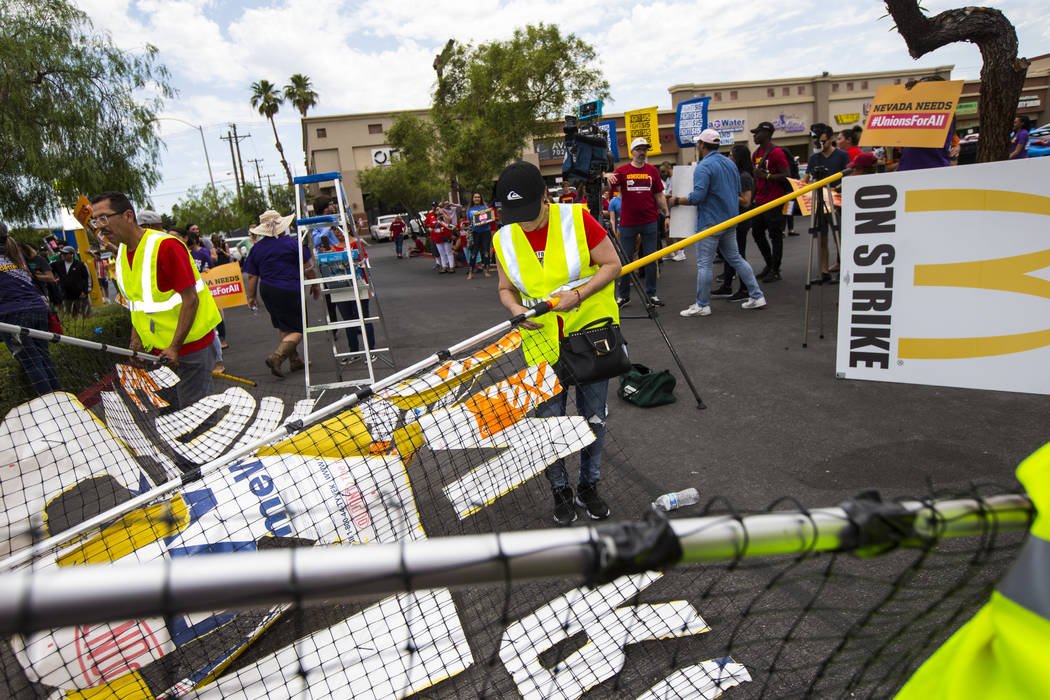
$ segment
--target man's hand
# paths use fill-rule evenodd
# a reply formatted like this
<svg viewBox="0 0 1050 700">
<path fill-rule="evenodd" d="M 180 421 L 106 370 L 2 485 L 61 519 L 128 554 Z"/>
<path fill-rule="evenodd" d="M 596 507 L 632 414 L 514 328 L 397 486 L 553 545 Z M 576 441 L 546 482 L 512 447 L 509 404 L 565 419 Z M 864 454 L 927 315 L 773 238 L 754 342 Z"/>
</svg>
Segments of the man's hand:
<svg viewBox="0 0 1050 700">
<path fill-rule="evenodd" d="M 769 173 L 764 167 L 759 166 L 755 166 L 755 175 L 756 179 L 766 179 Z"/>
<path fill-rule="evenodd" d="M 670 228 L 670 215 L 666 215 L 664 219 L 664 228 L 666 232 L 669 232 Z"/>
<path fill-rule="evenodd" d="M 605 173 L 605 178 L 609 186 L 615 186 L 618 182 L 618 177 L 615 172 Z"/>
<path fill-rule="evenodd" d="M 164 349 L 157 358 L 157 362 L 167 365 L 169 367 L 174 368 L 178 366 L 178 353 L 179 349 L 172 345 Z"/>
</svg>

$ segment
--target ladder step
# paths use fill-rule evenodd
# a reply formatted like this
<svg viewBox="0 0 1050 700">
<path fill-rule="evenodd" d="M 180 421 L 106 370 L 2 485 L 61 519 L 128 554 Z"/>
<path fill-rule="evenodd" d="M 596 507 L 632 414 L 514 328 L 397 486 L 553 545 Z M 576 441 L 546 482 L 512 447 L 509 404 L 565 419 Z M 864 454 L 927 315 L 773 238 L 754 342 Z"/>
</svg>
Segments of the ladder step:
<svg viewBox="0 0 1050 700">
<path fill-rule="evenodd" d="M 297 185 L 331 181 L 342 181 L 341 172 L 335 171 L 333 172 L 319 173 L 310 175 L 298 176 L 293 178 L 293 183 Z"/>
<path fill-rule="evenodd" d="M 335 215 L 319 215 L 316 216 L 301 218 L 295 220 L 295 224 L 298 226 L 304 226 L 313 228 L 332 224 L 341 223 L 339 217 Z"/>
<path fill-rule="evenodd" d="M 310 391 L 322 391 L 347 387 L 367 385 L 373 382 L 369 377 L 365 377 L 359 380 L 348 380 L 340 382 L 310 385 Z"/>
<path fill-rule="evenodd" d="M 333 354 L 333 357 L 338 358 L 362 356 L 366 354 L 373 354 L 381 352 L 389 352 L 389 347 L 381 347 L 379 348 L 371 348 L 368 350 L 354 351 L 350 351 L 343 353 L 337 352 Z"/>
<path fill-rule="evenodd" d="M 380 317 L 368 317 L 363 320 L 359 319 L 348 320 L 332 322 L 326 325 L 318 326 L 306 327 L 305 331 L 309 333 L 328 331 L 333 331 L 348 328 L 360 328 L 365 323 L 377 321 Z"/>
<path fill-rule="evenodd" d="M 344 275 L 335 275 L 304 280 L 303 284 L 307 286 L 342 281 L 349 281 L 355 277 L 355 275 L 349 273 Z M 364 288 L 366 285 L 362 279 L 359 286 Z M 335 288 L 338 289 L 346 289 L 344 288 Z"/>
</svg>

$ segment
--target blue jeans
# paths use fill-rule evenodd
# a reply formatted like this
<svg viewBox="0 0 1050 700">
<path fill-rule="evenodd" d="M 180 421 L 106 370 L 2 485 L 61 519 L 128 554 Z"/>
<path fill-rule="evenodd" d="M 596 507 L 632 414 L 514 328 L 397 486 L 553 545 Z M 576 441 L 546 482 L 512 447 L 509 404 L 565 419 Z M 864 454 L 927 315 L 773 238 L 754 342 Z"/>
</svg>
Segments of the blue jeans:
<svg viewBox="0 0 1050 700">
<path fill-rule="evenodd" d="M 344 320 L 356 320 L 358 316 L 357 303 L 353 301 L 332 302 L 338 310 Z M 345 328 L 350 351 L 355 352 L 359 351 L 359 343 L 361 331 L 358 327 Z M 376 348 L 374 331 L 372 323 L 365 323 L 369 350 Z M 369 315 L 369 299 L 360 299 L 361 307 L 366 319 Z M 331 319 L 335 320 L 334 313 Z"/>
<path fill-rule="evenodd" d="M 624 257 L 623 263 L 626 264 L 634 260 L 634 252 L 637 238 L 641 236 L 641 256 L 646 256 L 657 251 L 658 244 L 657 221 L 646 224 L 620 227 L 620 242 L 623 249 Z M 650 297 L 656 296 L 657 267 L 655 263 L 650 263 L 643 268 L 646 294 Z M 629 279 L 625 276 L 617 280 L 616 296 L 622 299 L 628 299 L 630 295 Z"/>
<path fill-rule="evenodd" d="M 698 261 L 697 288 L 696 304 L 701 307 L 710 305 L 710 288 L 713 276 L 712 266 L 716 250 L 720 251 L 727 264 L 735 270 L 741 281 L 746 287 L 751 298 L 755 299 L 763 297 L 751 265 L 739 254 L 735 226 L 703 239 L 695 244 Z"/>
<path fill-rule="evenodd" d="M 394 240 L 396 252 L 396 255 L 401 256 L 403 255 L 403 246 L 404 236 L 395 236 Z"/>
<path fill-rule="evenodd" d="M 575 386 L 577 411 L 585 417 L 590 428 L 595 437 L 594 441 L 581 450 L 580 461 L 579 485 L 596 483 L 600 477 L 600 466 L 606 430 L 606 401 L 608 389 L 608 380 Z M 559 394 L 539 406 L 535 416 L 542 418 L 564 416 L 566 412 L 567 390 L 563 388 Z M 563 459 L 558 459 L 546 468 L 545 475 L 554 490 L 568 486 L 568 475 Z"/>
<path fill-rule="evenodd" d="M 23 367 L 35 392 L 40 396 L 55 391 L 61 390 L 53 363 L 49 353 L 48 341 L 18 335 L 3 333 L 2 339 L 14 357 Z M 0 315 L 1 322 L 47 332 L 48 328 L 48 313 L 46 309 L 19 311 Z"/>
</svg>

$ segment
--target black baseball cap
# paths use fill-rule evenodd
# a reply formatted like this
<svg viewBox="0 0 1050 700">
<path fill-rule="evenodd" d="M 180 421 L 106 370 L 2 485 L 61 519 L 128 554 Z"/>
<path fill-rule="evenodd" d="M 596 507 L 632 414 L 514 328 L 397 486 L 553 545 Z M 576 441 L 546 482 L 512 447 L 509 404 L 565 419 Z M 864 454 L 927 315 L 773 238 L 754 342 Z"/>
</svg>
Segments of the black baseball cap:
<svg viewBox="0 0 1050 700">
<path fill-rule="evenodd" d="M 522 160 L 506 166 L 500 174 L 497 184 L 497 197 L 502 203 L 502 220 L 504 224 L 519 223 L 535 220 L 539 215 L 546 185 L 537 166 Z"/>
<path fill-rule="evenodd" d="M 772 133 L 775 131 L 774 125 L 768 121 L 763 121 L 758 124 L 755 128 L 751 129 L 751 133 L 755 133 L 761 130 L 765 129 Z"/>
</svg>

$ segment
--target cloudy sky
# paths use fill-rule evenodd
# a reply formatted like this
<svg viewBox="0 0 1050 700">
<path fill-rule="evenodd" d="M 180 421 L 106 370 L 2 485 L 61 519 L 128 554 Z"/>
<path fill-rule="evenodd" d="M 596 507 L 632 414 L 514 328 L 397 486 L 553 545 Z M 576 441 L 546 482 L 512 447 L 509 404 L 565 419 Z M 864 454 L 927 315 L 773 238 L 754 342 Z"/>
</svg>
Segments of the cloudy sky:
<svg viewBox="0 0 1050 700">
<path fill-rule="evenodd" d="M 595 46 L 613 95 L 607 113 L 649 106 L 670 107 L 669 85 L 686 82 L 718 82 L 954 64 L 953 78 L 972 79 L 980 72 L 980 55 L 975 45 L 955 43 L 914 62 L 878 0 L 795 0 L 791 3 L 651 0 L 620 4 L 595 0 L 475 0 L 471 3 L 449 0 L 340 2 L 336 0 L 277 0 L 236 2 L 223 0 L 73 0 L 101 30 L 109 30 L 120 47 L 138 52 L 146 41 L 156 45 L 180 95 L 167 104 L 162 115 L 202 126 L 216 185 L 234 187 L 229 146 L 219 139 L 235 121 L 241 134 L 252 135 L 240 144 L 247 175 L 254 182 L 256 166 L 247 159 L 259 159 L 260 173 L 279 182 L 284 176 L 269 126 L 250 106 L 250 84 L 263 77 L 282 87 L 295 72 L 310 76 L 320 99 L 311 114 L 322 115 L 428 107 L 434 80 L 432 60 L 449 38 L 476 43 L 509 37 L 515 28 L 542 21 L 556 24 Z M 153 206 L 166 212 L 190 186 L 208 184 L 208 173 L 198 130 L 171 120 L 158 122 L 167 148 L 163 155 L 163 182 L 153 191 Z M 1045 0 L 1001 0 L 995 3 L 1017 27 L 1022 55 L 1033 56 L 1050 52 L 1050 9 Z M 303 159 L 298 113 L 287 104 L 278 115 L 278 130 L 294 174 L 303 174 Z M 923 0 L 930 14 L 965 3 L 939 0 Z"/>
</svg>

